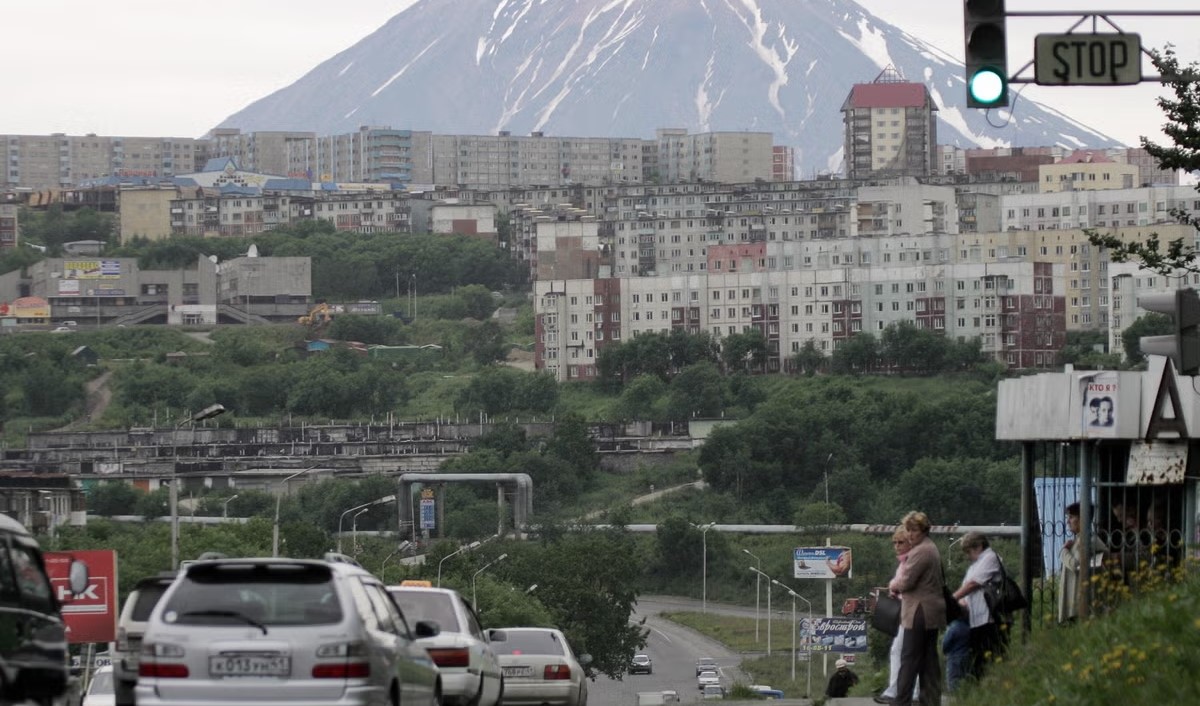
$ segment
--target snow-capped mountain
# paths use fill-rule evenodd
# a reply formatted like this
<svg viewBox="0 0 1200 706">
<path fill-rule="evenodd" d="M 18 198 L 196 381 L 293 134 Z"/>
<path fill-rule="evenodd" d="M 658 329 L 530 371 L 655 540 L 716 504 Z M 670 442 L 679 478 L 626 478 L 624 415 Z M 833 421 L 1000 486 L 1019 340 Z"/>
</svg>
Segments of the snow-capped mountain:
<svg viewBox="0 0 1200 706">
<path fill-rule="evenodd" d="M 353 131 L 364 125 L 427 130 L 443 134 L 547 133 L 560 136 L 653 138 L 656 127 L 685 127 L 692 131 L 772 131 L 776 143 L 794 146 L 800 175 L 841 170 L 843 135 L 841 107 L 854 84 L 871 82 L 890 64 L 910 81 L 926 83 L 939 109 L 938 142 L 964 146 L 1041 145 L 1104 147 L 1118 143 L 1046 106 L 1020 98 L 1008 123 L 1006 111 L 985 112 L 966 108 L 962 66 L 950 56 L 874 16 L 852 0 L 420 0 L 361 41 L 324 62 L 291 85 L 253 103 L 222 122 L 221 126 L 253 130 L 301 130 L 326 135 Z"/>
</svg>

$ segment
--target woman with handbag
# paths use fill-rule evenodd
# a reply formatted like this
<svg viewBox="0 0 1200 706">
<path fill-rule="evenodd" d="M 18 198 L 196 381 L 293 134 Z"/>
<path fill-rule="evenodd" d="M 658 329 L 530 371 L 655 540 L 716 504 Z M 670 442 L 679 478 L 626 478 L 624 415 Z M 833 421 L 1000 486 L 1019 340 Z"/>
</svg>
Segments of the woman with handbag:
<svg viewBox="0 0 1200 706">
<path fill-rule="evenodd" d="M 931 525 L 927 516 L 921 512 L 909 512 L 902 522 L 912 546 L 905 560 L 904 574 L 889 583 L 889 594 L 901 597 L 901 624 L 904 630 L 897 690 L 892 702 L 896 706 L 910 706 L 913 699 L 913 691 L 919 677 L 921 685 L 920 703 L 936 705 L 941 703 L 942 677 L 938 654 L 938 631 L 946 626 L 946 597 L 939 549 L 927 538 Z"/>
<path fill-rule="evenodd" d="M 889 679 L 887 687 L 879 694 L 872 697 L 876 703 L 890 704 L 897 693 L 897 685 L 899 676 L 904 630 L 902 626 L 897 625 L 895 634 L 891 644 L 889 656 Z M 894 578 L 900 577 L 905 568 L 905 560 L 911 547 L 907 531 L 901 527 L 894 532 L 892 538 L 892 543 L 898 563 Z M 918 699 L 920 688 L 919 681 L 913 692 L 913 700 Z M 884 595 L 883 600 L 892 600 Z"/>
<path fill-rule="evenodd" d="M 967 646 L 966 673 L 958 676 L 972 675 L 977 679 L 982 677 L 986 663 L 1003 649 L 999 627 L 987 602 L 985 587 L 1001 577 L 1001 565 L 999 557 L 991 547 L 986 535 L 976 532 L 968 532 L 961 540 L 962 550 L 971 562 L 961 585 L 953 594 L 963 607 L 965 614 L 963 618 L 969 627 Z M 947 685 L 949 690 L 953 691 L 957 683 Z"/>
</svg>

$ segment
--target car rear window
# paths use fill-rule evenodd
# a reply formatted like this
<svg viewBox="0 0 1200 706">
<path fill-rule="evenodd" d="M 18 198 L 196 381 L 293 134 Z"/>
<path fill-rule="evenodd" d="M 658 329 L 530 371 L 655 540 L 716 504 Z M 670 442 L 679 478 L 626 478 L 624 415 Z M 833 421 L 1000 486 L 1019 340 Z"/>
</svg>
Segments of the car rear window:
<svg viewBox="0 0 1200 706">
<path fill-rule="evenodd" d="M 163 609 L 163 620 L 178 624 L 225 625 L 252 622 L 264 625 L 307 625 L 340 623 L 343 617 L 330 568 L 319 565 L 230 563 L 190 567 Z"/>
<path fill-rule="evenodd" d="M 523 654 L 550 655 L 565 655 L 566 651 L 564 646 L 556 634 L 548 631 L 518 631 L 508 630 L 506 634 L 506 640 L 491 643 L 493 650 L 498 654 L 518 655 Z"/>
<path fill-rule="evenodd" d="M 169 586 L 169 583 L 154 583 L 142 585 L 138 589 L 130 617 L 133 621 L 147 622 L 153 609 Z"/>
<path fill-rule="evenodd" d="M 401 588 L 388 591 L 395 601 L 408 621 L 412 623 L 419 621 L 435 621 L 442 632 L 463 632 L 456 615 L 452 597 L 445 593 L 414 590 Z"/>
</svg>

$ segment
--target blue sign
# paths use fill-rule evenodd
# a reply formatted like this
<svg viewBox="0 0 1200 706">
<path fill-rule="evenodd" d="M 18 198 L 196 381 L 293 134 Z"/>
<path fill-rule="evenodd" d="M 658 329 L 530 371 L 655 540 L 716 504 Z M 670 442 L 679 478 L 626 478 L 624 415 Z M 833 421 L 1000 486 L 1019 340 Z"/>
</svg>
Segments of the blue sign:
<svg viewBox="0 0 1200 706">
<path fill-rule="evenodd" d="M 850 547 L 798 547 L 794 549 L 794 567 L 793 578 L 806 578 L 831 579 L 852 577 L 852 553 Z"/>
<path fill-rule="evenodd" d="M 430 498 L 420 500 L 420 529 L 433 529 L 435 526 L 435 500 Z"/>
<path fill-rule="evenodd" d="M 810 618 L 800 619 L 800 642 L 798 650 L 816 653 L 822 652 L 841 653 L 867 653 L 867 622 L 866 618 L 841 617 Z"/>
</svg>

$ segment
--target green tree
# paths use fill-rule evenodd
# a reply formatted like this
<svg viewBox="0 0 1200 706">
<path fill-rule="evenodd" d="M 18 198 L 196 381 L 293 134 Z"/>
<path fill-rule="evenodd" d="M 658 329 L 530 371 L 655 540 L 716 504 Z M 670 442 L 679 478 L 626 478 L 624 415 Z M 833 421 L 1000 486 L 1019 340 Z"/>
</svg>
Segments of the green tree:
<svg viewBox="0 0 1200 706">
<path fill-rule="evenodd" d="M 507 356 L 509 348 L 504 339 L 505 335 L 503 330 L 499 323 L 492 319 L 487 319 L 476 326 L 464 336 L 463 347 L 464 352 L 472 358 L 478 365 L 485 365 L 504 360 Z"/>
<path fill-rule="evenodd" d="M 658 418 L 662 413 L 659 407 L 660 400 L 667 390 L 667 385 L 658 376 L 648 375 L 640 375 L 625 385 L 621 393 L 618 408 L 619 415 L 626 420 L 641 420 Z"/>
<path fill-rule="evenodd" d="M 671 381 L 667 396 L 665 412 L 670 419 L 683 421 L 694 417 L 719 417 L 723 409 L 726 392 L 725 381 L 716 366 L 710 362 L 701 362 L 685 368 Z"/>
<path fill-rule="evenodd" d="M 121 482 L 111 482 L 93 486 L 88 493 L 87 502 L 87 507 L 89 514 L 108 516 L 131 514 L 131 508 L 135 508 L 138 502 L 143 494 L 127 483 Z"/>
<path fill-rule="evenodd" d="M 1174 324 L 1171 317 L 1163 314 L 1149 312 L 1140 317 L 1122 331 L 1121 336 L 1122 344 L 1126 358 L 1130 363 L 1136 365 L 1145 361 L 1145 357 L 1140 348 L 1140 338 L 1147 336 L 1167 335 L 1174 332 Z"/>
<path fill-rule="evenodd" d="M 1156 161 L 1161 169 L 1194 173 L 1200 168 L 1200 83 L 1200 63 L 1181 64 L 1173 47 L 1168 45 L 1163 51 L 1150 51 L 1153 64 L 1163 78 L 1163 84 L 1171 89 L 1173 96 L 1161 96 L 1156 100 L 1169 122 L 1161 128 L 1172 144 L 1167 146 L 1157 144 L 1145 137 L 1141 137 L 1141 145 Z M 1200 263 L 1194 237 L 1180 238 L 1162 243 L 1158 233 L 1151 233 L 1146 240 L 1126 242 L 1114 234 L 1085 229 L 1090 243 L 1107 249 L 1112 262 L 1140 261 L 1142 267 L 1168 277 L 1176 276 L 1181 272 L 1200 272 Z M 1200 230 L 1200 220 L 1179 207 L 1170 213 L 1180 223 Z M 1129 355 L 1130 360 L 1140 360 L 1137 356 Z"/>
<path fill-rule="evenodd" d="M 828 359 L 815 340 L 810 338 L 806 340 L 792 357 L 792 370 L 810 377 L 823 369 L 827 365 Z"/>
<path fill-rule="evenodd" d="M 842 341 L 835 349 L 831 358 L 830 367 L 832 372 L 839 374 L 860 374 L 874 370 L 878 367 L 879 351 L 879 343 L 873 334 L 864 332 L 852 336 Z"/>
<path fill-rule="evenodd" d="M 729 334 L 721 340 L 721 355 L 727 371 L 761 371 L 767 359 L 767 350 L 766 339 L 758 328 L 753 328 L 743 333 Z"/>
<path fill-rule="evenodd" d="M 457 295 L 463 302 L 467 316 L 482 321 L 487 320 L 497 308 L 497 303 L 491 292 L 482 285 L 473 284 L 457 288 Z"/>
</svg>

